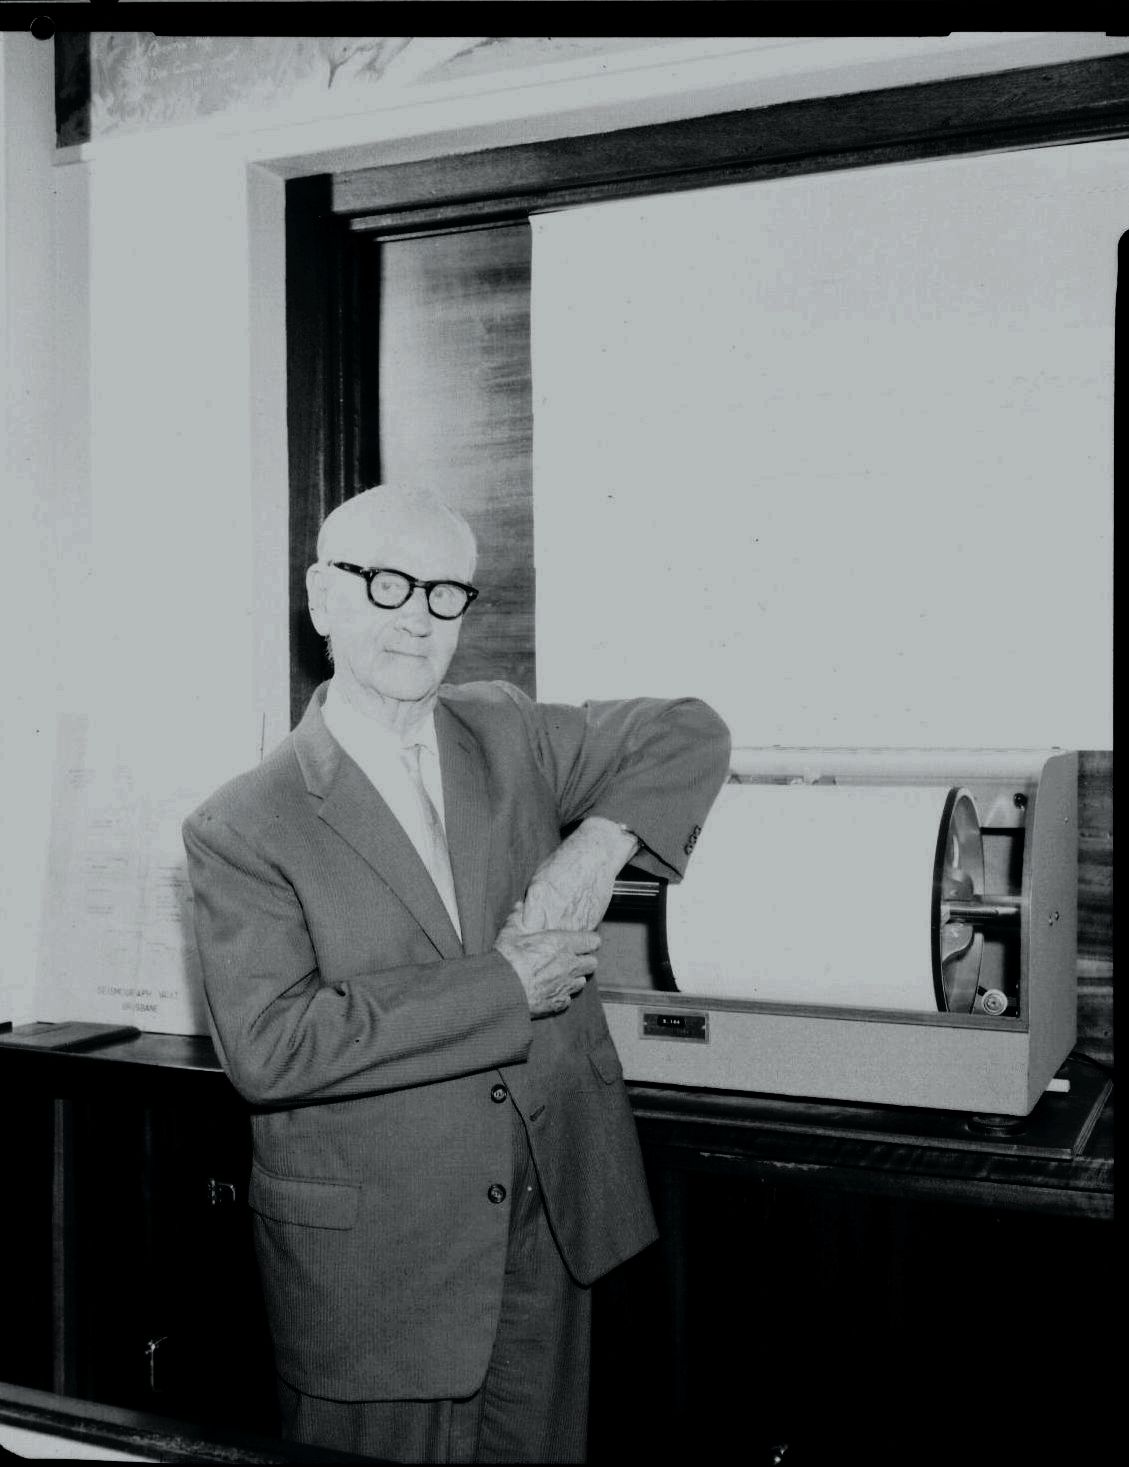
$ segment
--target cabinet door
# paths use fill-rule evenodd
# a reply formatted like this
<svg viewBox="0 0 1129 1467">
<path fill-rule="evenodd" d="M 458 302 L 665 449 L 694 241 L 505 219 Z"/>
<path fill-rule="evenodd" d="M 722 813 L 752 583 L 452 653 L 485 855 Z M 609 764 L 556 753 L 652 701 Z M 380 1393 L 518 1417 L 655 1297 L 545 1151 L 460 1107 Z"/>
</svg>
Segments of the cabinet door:
<svg viewBox="0 0 1129 1467">
<path fill-rule="evenodd" d="M 52 1282 L 54 1266 L 51 1204 L 54 1163 L 53 1144 L 54 1101 L 8 1079 L 9 1066 L 0 1066 L 0 1132 L 4 1139 L 4 1176 L 0 1188 L 0 1250 L 5 1274 L 0 1303 L 0 1380 L 41 1391 L 53 1389 Z"/>
<path fill-rule="evenodd" d="M 680 1154 L 644 1147 L 661 1241 L 594 1287 L 591 1464 L 657 1459 L 814 1467 L 860 1462 L 888 1467 L 967 1463 L 1049 1463 L 1102 1459 L 1109 1405 L 1117 1396 L 1117 1353 L 1109 1346 L 1109 1281 L 1114 1275 L 1114 1230 L 1109 1221 L 842 1190 L 813 1180 L 780 1184 L 743 1174 L 738 1154 Z"/>
<path fill-rule="evenodd" d="M 72 1344 L 73 1394 L 179 1418 L 266 1432 L 274 1426 L 273 1364 L 252 1248 L 247 1193 L 250 1157 L 248 1118 L 237 1100 L 186 1103 L 99 1099 L 76 1108 L 73 1126 L 73 1202 L 69 1243 L 74 1258 L 67 1327 Z"/>
</svg>

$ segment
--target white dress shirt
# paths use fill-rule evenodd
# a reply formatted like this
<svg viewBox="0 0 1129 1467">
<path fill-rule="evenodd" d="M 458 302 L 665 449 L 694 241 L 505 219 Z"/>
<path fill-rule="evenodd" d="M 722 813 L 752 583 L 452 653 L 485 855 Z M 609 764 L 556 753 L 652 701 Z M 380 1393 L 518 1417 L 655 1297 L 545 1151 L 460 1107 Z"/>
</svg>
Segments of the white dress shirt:
<svg viewBox="0 0 1129 1467">
<path fill-rule="evenodd" d="M 430 845 L 415 786 L 403 760 L 402 750 L 406 746 L 398 734 L 354 709 L 343 697 L 331 678 L 323 709 L 323 716 L 328 730 L 351 758 L 358 764 L 399 822 L 426 866 L 430 866 Z M 433 713 L 413 729 L 407 743 L 421 745 L 420 768 L 424 786 L 445 829 L 445 813 L 434 717 Z M 447 902 L 448 911 L 457 932 L 462 935 L 457 911 Z"/>
</svg>

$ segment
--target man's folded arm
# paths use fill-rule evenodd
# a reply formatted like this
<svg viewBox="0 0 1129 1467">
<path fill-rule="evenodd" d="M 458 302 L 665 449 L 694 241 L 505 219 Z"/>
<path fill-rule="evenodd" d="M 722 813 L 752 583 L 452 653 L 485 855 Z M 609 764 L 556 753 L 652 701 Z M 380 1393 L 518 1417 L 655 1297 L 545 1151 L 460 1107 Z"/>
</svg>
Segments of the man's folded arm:
<svg viewBox="0 0 1129 1467">
<path fill-rule="evenodd" d="M 524 1060 L 532 1037 L 530 1009 L 515 971 L 499 952 L 421 964 L 372 969 L 327 986 L 322 980 L 300 903 L 291 885 L 236 832 L 219 820 L 208 821 L 206 838 L 194 816 L 183 831 L 194 898 L 196 930 L 210 1020 L 222 1062 L 236 1088 L 251 1104 L 266 1105 L 342 1099 L 365 1093 L 428 1083 Z"/>
<path fill-rule="evenodd" d="M 556 793 L 562 826 L 595 815 L 628 829 L 641 844 L 630 858 L 632 864 L 671 881 L 681 878 L 702 825 L 728 773 L 731 743 L 728 726 L 705 702 L 692 698 L 669 700 L 650 698 L 589 702 L 580 707 L 536 703 L 519 694 L 515 697 L 537 749 L 539 760 Z"/>
</svg>

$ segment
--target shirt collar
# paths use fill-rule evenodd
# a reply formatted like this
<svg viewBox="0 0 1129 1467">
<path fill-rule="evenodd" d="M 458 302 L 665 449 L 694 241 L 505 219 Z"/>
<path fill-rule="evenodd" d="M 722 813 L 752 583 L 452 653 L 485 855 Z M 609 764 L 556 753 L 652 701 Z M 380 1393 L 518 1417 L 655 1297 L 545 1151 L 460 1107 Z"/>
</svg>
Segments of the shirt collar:
<svg viewBox="0 0 1129 1467">
<path fill-rule="evenodd" d="M 418 745 L 438 758 L 438 750 L 434 709 L 410 731 L 406 741 L 378 721 L 358 712 L 344 697 L 335 681 L 331 677 L 323 706 L 323 716 L 329 730 L 346 748 L 346 752 L 355 747 L 382 747 L 398 755 L 401 749 Z"/>
</svg>

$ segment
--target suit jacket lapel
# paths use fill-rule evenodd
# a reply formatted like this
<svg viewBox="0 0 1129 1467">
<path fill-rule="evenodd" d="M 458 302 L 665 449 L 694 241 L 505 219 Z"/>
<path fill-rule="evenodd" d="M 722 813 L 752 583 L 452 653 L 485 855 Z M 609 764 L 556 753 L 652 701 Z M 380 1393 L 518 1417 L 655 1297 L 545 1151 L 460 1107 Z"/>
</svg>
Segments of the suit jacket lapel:
<svg viewBox="0 0 1129 1467">
<path fill-rule="evenodd" d="M 460 957 L 464 950 L 430 874 L 394 815 L 357 764 L 340 747 L 326 728 L 321 712 L 324 691 L 319 689 L 294 734 L 295 752 L 309 791 L 320 800 L 319 814 L 375 871 L 415 918 L 443 957 Z M 455 867 L 456 893 L 466 936 L 458 871 Z"/>
<path fill-rule="evenodd" d="M 436 706 L 435 719 L 443 791 L 446 832 L 465 951 L 470 955 L 483 952 L 486 939 L 486 902 L 490 856 L 491 825 L 484 755 L 475 737 L 440 700 Z"/>
</svg>

